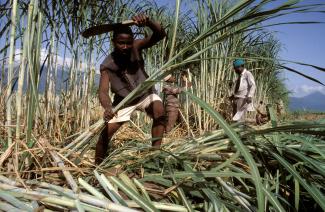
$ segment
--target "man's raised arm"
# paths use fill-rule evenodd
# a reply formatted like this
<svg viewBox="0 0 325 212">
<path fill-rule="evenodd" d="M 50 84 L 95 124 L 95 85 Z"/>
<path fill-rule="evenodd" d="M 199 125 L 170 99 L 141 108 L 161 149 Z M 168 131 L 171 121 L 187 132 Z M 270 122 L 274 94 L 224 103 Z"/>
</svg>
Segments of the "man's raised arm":
<svg viewBox="0 0 325 212">
<path fill-rule="evenodd" d="M 143 39 L 136 40 L 134 41 L 134 45 L 139 49 L 144 49 L 149 48 L 154 45 L 161 40 L 166 36 L 166 33 L 161 24 L 156 21 L 150 20 L 148 16 L 144 15 L 139 15 L 132 18 L 136 23 L 136 25 L 141 27 L 145 26 L 149 27 L 152 31 L 152 34 L 148 36 Z"/>
</svg>

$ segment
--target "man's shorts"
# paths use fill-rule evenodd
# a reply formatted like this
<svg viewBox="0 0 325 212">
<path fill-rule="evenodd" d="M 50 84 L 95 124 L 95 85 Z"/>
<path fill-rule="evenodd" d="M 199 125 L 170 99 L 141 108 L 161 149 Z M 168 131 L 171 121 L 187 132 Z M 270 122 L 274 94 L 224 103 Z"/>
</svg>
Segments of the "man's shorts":
<svg viewBox="0 0 325 212">
<path fill-rule="evenodd" d="M 129 121 L 131 118 L 132 113 L 137 110 L 144 111 L 145 113 L 145 109 L 149 107 L 149 105 L 155 101 L 159 101 L 162 102 L 161 98 L 156 94 L 151 94 L 148 96 L 143 100 L 137 104 L 129 107 L 127 107 L 118 111 L 116 116 L 115 116 L 107 123 L 111 123 L 124 122 Z"/>
</svg>

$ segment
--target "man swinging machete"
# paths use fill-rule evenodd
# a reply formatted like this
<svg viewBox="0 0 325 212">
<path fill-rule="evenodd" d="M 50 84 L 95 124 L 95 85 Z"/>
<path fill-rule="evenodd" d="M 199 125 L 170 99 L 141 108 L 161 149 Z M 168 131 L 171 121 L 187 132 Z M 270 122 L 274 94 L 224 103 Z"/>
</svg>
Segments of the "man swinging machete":
<svg viewBox="0 0 325 212">
<path fill-rule="evenodd" d="M 96 146 L 95 163 L 100 164 L 107 155 L 108 145 L 115 132 L 126 122 L 130 120 L 131 115 L 135 110 L 139 110 L 145 112 L 153 119 L 152 132 L 152 147 L 159 148 L 162 142 L 163 135 L 165 128 L 165 116 L 163 104 L 161 99 L 156 93 L 154 87 L 144 91 L 140 95 L 114 114 L 112 109 L 139 85 L 146 80 L 148 76 L 144 68 L 144 61 L 142 57 L 142 50 L 151 47 L 164 38 L 166 34 L 160 23 L 152 20 L 146 15 L 140 14 L 132 18 L 134 24 L 140 27 L 148 27 L 152 30 L 152 34 L 142 39 L 135 39 L 132 31 L 130 27 L 126 25 L 120 24 L 113 31 L 113 36 L 112 41 L 114 49 L 112 53 L 106 57 L 100 66 L 100 70 L 99 99 L 102 106 L 105 110 L 104 117 L 106 125 L 100 136 Z M 109 87 L 114 95 L 114 101 L 112 102 L 108 94 Z"/>
</svg>

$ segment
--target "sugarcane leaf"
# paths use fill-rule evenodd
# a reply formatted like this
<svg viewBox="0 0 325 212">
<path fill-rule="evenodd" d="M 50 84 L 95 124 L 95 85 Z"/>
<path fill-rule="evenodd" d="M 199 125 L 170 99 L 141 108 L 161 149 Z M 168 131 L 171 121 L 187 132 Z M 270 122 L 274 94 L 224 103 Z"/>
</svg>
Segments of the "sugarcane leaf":
<svg viewBox="0 0 325 212">
<path fill-rule="evenodd" d="M 314 78 L 300 72 L 292 68 L 282 65 L 278 66 L 289 71 L 295 73 L 304 77 L 308 79 L 324 86 L 325 86 L 325 84 L 324 84 L 320 81 Z"/>
<path fill-rule="evenodd" d="M 311 124 L 307 123 L 307 124 L 302 123 L 300 124 L 286 125 L 278 127 L 274 127 L 261 130 L 257 130 L 255 131 L 249 132 L 243 135 L 243 137 L 245 137 L 249 135 L 260 135 L 275 132 L 293 132 L 293 133 L 298 130 L 305 129 L 310 129 L 314 128 L 317 129 L 322 128 L 320 129 L 325 128 L 325 124 Z"/>
<path fill-rule="evenodd" d="M 211 189 L 207 188 L 202 188 L 202 192 L 211 200 L 214 210 L 217 211 L 218 209 L 218 205 L 220 205 L 220 202 L 214 193 L 213 193 Z M 189 172 L 192 172 L 194 175 L 192 178 L 195 183 L 203 184 L 206 180 L 200 176 L 195 175 L 192 169 L 188 164 L 184 164 L 184 169 Z"/>
<path fill-rule="evenodd" d="M 295 208 L 298 212 L 299 210 L 300 194 L 300 185 L 297 179 L 294 180 L 295 190 L 294 188 L 295 194 Z"/>
<path fill-rule="evenodd" d="M 144 197 L 150 202 L 151 200 L 149 195 L 145 189 L 145 188 L 138 180 L 134 178 L 133 180 L 135 184 L 141 191 Z"/>
<path fill-rule="evenodd" d="M 126 174 L 122 173 L 118 176 L 122 181 L 122 182 L 130 188 L 134 190 L 133 191 L 139 195 L 140 195 L 140 194 L 135 185 L 132 181 Z"/>
<path fill-rule="evenodd" d="M 84 187 L 87 191 L 95 196 L 100 199 L 107 199 L 102 193 L 98 191 L 92 186 L 85 181 L 81 178 L 78 178 L 79 183 Z"/>
<path fill-rule="evenodd" d="M 321 163 L 321 162 L 316 161 L 310 157 L 308 157 L 297 151 L 291 148 L 287 148 L 287 146 L 285 149 L 292 154 L 298 159 L 299 158 L 302 163 L 303 161 L 311 165 L 315 171 L 316 172 L 320 173 L 321 175 L 325 176 L 325 170 L 322 168 Z"/>
<path fill-rule="evenodd" d="M 276 209 L 276 211 L 286 212 L 284 211 L 286 211 L 281 204 L 277 199 L 271 192 L 272 191 L 270 191 L 264 187 L 263 188 L 263 189 L 266 195 L 269 199 L 269 200 Z"/>
<path fill-rule="evenodd" d="M 144 178 L 140 179 L 140 182 L 144 182 L 149 181 L 147 182 L 152 182 L 162 185 L 166 187 L 171 187 L 173 185 L 172 181 L 165 178 L 164 177 L 155 175 L 151 176 L 145 175 Z"/>
<path fill-rule="evenodd" d="M 139 204 L 142 208 L 144 210 L 149 212 L 154 211 L 158 211 L 151 202 L 150 202 L 143 198 L 135 192 L 134 191 L 132 188 L 130 188 L 116 177 L 109 177 L 109 180 L 116 185 L 120 189 L 130 198 L 132 199 Z"/>
<path fill-rule="evenodd" d="M 2 190 L 2 193 L 0 189 L 0 199 L 2 199 L 13 205 L 13 206 L 18 208 L 22 210 L 29 211 L 33 211 L 33 208 L 32 207 L 28 205 L 16 198 L 8 194 L 3 192 Z"/>
<path fill-rule="evenodd" d="M 101 178 L 105 184 L 110 193 L 111 193 L 112 197 L 114 197 L 115 201 L 116 201 L 120 204 L 126 206 L 128 206 L 124 199 L 119 195 L 118 191 L 116 191 L 109 181 L 104 174 L 101 174 Z"/>
<path fill-rule="evenodd" d="M 182 172 L 174 172 L 172 176 L 168 174 L 167 175 L 155 174 L 149 174 L 145 175 L 146 177 L 161 176 L 165 178 L 170 178 L 174 177 L 177 178 L 196 177 L 210 178 L 219 177 L 234 177 L 247 178 L 252 179 L 252 176 L 248 174 L 244 173 L 240 173 L 227 171 L 218 172 L 212 171 L 204 171 L 188 172 L 184 171 Z"/>
<path fill-rule="evenodd" d="M 176 188 L 180 196 L 183 203 L 188 210 L 189 211 L 193 212 L 194 211 L 192 206 L 190 202 L 187 198 L 182 188 L 178 186 Z M 174 176 L 173 171 L 170 166 L 171 165 L 167 164 L 168 170 L 169 168 L 170 175 L 172 179 L 174 184 L 177 185 L 178 183 L 175 177 Z"/>
<path fill-rule="evenodd" d="M 116 197 L 112 191 L 110 190 L 109 189 L 107 185 L 106 185 L 104 180 L 102 178 L 95 169 L 94 174 L 96 178 L 99 182 L 102 187 L 103 187 L 106 192 L 110 197 L 113 201 L 113 202 L 124 205 L 124 206 L 128 206 L 127 205 L 124 201 L 120 201 L 120 198 Z"/>
<path fill-rule="evenodd" d="M 229 136 L 230 140 L 233 141 L 236 146 L 246 160 L 249 165 L 251 169 L 252 178 L 254 182 L 256 189 L 258 205 L 258 209 L 259 211 L 263 211 L 265 201 L 264 196 L 264 192 L 262 188 L 263 187 L 262 180 L 255 162 L 252 156 L 249 151 L 241 141 L 239 137 L 235 131 L 227 124 L 218 112 L 217 112 L 210 106 L 205 102 L 200 99 L 194 95 L 188 92 L 185 93 L 190 96 L 193 100 L 206 110 L 206 112 L 210 114 L 220 125 L 220 127 L 224 129 L 225 133 Z"/>
<path fill-rule="evenodd" d="M 308 183 L 305 179 L 301 177 L 297 171 L 295 170 L 293 166 L 289 164 L 286 160 L 276 153 L 275 152 L 271 152 L 272 155 L 281 163 L 283 167 L 285 167 L 288 172 L 293 175 L 295 179 L 299 181 L 299 182 L 304 188 L 313 198 L 319 205 L 324 211 L 325 209 L 325 202 L 323 201 L 325 198 L 325 197 L 317 187 L 316 187 L 312 184 Z"/>
</svg>

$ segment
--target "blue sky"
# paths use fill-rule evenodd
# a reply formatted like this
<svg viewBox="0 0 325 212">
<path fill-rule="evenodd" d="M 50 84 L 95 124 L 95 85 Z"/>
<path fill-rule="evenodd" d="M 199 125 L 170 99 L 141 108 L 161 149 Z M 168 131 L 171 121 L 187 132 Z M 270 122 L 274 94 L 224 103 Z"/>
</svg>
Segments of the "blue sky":
<svg viewBox="0 0 325 212">
<path fill-rule="evenodd" d="M 325 24 L 312 24 L 310 25 L 293 25 L 272 27 L 271 30 L 274 30 L 277 37 L 283 45 L 283 49 L 280 53 L 280 57 L 287 60 L 298 61 L 323 67 L 325 67 Z M 293 96 L 302 96 L 314 91 L 322 91 L 325 95 L 325 87 L 291 72 L 285 72 L 286 84 L 289 89 L 294 92 Z M 313 13 L 311 14 L 294 14 L 279 18 L 274 20 L 274 22 L 281 21 L 316 21 L 325 22 L 325 13 L 322 14 L 318 13 Z M 295 68 L 308 75 L 318 79 L 325 84 L 325 72 L 321 72 L 311 68 L 291 64 L 290 66 Z M 308 0 L 307 3 L 325 3 L 325 0 Z M 322 8 L 324 11 L 325 7 Z"/>
<path fill-rule="evenodd" d="M 296 61 L 316 65 L 321 67 L 325 67 L 325 24 L 312 24 L 310 25 L 288 25 L 272 27 L 270 28 L 283 45 L 283 48 L 279 55 L 281 59 Z M 304 96 L 315 91 L 322 91 L 325 95 L 325 87 L 293 73 L 285 71 L 283 74 L 288 89 L 292 92 L 291 96 Z M 316 21 L 325 22 L 325 13 L 322 14 L 318 13 L 314 13 L 310 14 L 300 14 L 290 15 L 272 20 L 273 23 L 279 22 L 296 21 Z M 290 64 L 290 67 L 294 68 L 325 83 L 325 72 L 321 72 L 307 67 Z M 161 5 L 174 5 L 174 0 L 156 0 Z M 304 2 L 309 4 L 316 3 L 325 3 L 325 0 L 305 0 Z M 325 10 L 325 6 L 321 9 Z"/>
</svg>

